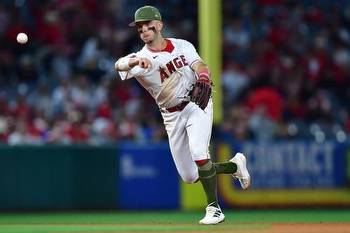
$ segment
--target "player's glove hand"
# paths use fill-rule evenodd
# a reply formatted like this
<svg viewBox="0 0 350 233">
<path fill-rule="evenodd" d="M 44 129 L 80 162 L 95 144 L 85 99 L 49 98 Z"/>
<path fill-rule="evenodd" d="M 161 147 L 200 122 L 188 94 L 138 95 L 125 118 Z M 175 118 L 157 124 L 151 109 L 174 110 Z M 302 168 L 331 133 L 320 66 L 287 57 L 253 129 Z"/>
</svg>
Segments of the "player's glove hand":
<svg viewBox="0 0 350 233">
<path fill-rule="evenodd" d="M 212 83 L 210 79 L 206 77 L 199 77 L 194 85 L 194 86 L 191 92 L 190 93 L 190 100 L 195 103 L 203 110 L 205 109 L 208 103 L 211 96 L 212 88 Z"/>
</svg>

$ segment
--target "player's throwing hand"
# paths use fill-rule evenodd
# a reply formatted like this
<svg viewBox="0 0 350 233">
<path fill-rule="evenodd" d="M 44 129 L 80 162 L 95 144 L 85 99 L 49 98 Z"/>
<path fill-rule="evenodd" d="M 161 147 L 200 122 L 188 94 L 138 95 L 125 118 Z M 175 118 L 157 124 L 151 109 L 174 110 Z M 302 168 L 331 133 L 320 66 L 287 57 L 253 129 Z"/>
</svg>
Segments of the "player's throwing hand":
<svg viewBox="0 0 350 233">
<path fill-rule="evenodd" d="M 145 58 L 138 58 L 138 65 L 142 68 L 146 69 L 151 68 L 151 61 L 149 59 Z"/>
</svg>

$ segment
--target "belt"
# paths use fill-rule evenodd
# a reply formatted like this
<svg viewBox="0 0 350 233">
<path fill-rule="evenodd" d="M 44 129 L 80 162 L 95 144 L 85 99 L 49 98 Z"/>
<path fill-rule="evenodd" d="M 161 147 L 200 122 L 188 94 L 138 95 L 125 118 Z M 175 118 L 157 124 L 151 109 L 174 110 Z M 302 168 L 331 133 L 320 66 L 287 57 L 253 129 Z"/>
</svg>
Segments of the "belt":
<svg viewBox="0 0 350 233">
<path fill-rule="evenodd" d="M 190 101 L 186 101 L 184 102 L 183 102 L 177 105 L 166 109 L 166 111 L 170 113 L 178 111 L 182 111 L 187 105 L 189 102 Z"/>
</svg>

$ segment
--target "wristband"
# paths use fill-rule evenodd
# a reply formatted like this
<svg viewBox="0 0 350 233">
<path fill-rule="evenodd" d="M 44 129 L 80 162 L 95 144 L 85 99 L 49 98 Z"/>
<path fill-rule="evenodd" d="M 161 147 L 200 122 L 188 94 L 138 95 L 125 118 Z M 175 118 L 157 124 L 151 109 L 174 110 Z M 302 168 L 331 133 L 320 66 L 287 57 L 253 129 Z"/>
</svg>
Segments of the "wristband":
<svg viewBox="0 0 350 233">
<path fill-rule="evenodd" d="M 209 79 L 209 73 L 206 71 L 199 73 L 198 76 L 199 78 L 203 77 L 207 79 Z"/>
</svg>

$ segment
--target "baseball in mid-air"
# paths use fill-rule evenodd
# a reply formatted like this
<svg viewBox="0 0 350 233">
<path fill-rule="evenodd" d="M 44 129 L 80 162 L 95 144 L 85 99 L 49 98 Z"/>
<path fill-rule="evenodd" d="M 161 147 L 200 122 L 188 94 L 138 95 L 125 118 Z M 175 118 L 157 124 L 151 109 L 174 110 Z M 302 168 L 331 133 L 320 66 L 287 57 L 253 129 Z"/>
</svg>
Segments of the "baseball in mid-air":
<svg viewBox="0 0 350 233">
<path fill-rule="evenodd" d="M 23 44 L 27 43 L 28 39 L 28 37 L 26 33 L 21 32 L 21 33 L 18 34 L 16 40 L 17 38 L 17 42 L 21 44 Z"/>
</svg>

